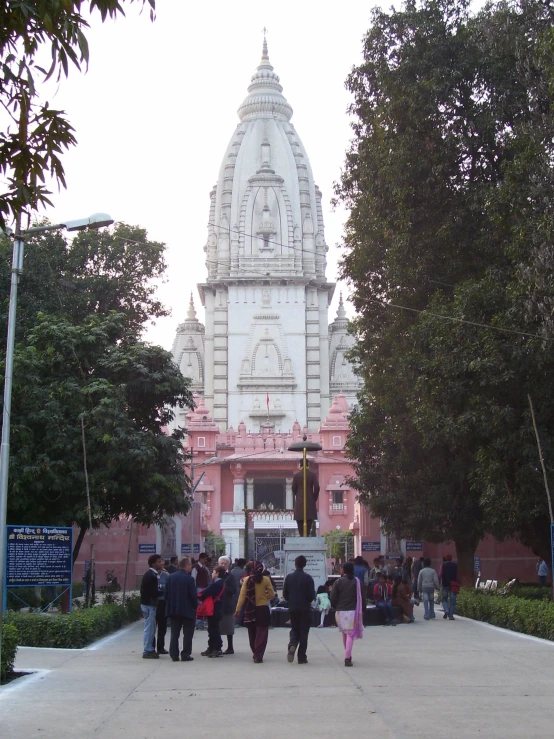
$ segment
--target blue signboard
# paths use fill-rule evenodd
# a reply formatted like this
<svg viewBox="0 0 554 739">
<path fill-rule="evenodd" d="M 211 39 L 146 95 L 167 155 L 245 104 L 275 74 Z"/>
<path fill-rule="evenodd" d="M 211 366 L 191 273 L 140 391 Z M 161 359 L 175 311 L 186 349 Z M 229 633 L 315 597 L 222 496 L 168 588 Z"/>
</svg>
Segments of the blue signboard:
<svg viewBox="0 0 554 739">
<path fill-rule="evenodd" d="M 138 546 L 139 554 L 152 554 L 156 553 L 156 544 L 139 544 Z"/>
<path fill-rule="evenodd" d="M 479 557 L 474 557 L 474 572 L 476 573 L 481 571 L 481 558 Z"/>
<path fill-rule="evenodd" d="M 423 549 L 423 542 L 419 541 L 406 541 L 406 552 L 413 551 L 422 551 Z"/>
<path fill-rule="evenodd" d="M 6 587 L 72 585 L 72 539 L 73 531 L 71 527 L 34 526 L 20 526 L 8 525 L 7 530 L 6 563 Z"/>
<path fill-rule="evenodd" d="M 362 541 L 361 546 L 362 552 L 380 552 L 381 546 L 381 541 Z"/>
<path fill-rule="evenodd" d="M 184 543 L 186 544 L 181 544 L 181 554 L 184 555 L 190 555 L 192 554 L 192 550 L 191 545 L 190 543 Z M 194 554 L 199 554 L 200 552 L 200 544 L 195 542 L 194 547 Z"/>
</svg>

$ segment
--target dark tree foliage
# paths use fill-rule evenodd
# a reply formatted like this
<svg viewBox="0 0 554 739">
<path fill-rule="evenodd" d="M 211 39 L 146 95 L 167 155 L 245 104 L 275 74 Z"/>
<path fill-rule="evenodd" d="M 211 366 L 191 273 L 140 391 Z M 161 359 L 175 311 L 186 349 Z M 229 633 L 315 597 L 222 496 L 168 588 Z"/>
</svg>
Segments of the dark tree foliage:
<svg viewBox="0 0 554 739">
<path fill-rule="evenodd" d="M 342 271 L 353 287 L 353 299 L 358 315 L 352 326 L 359 340 L 353 354 L 366 385 L 354 414 L 350 450 L 356 460 L 360 498 L 375 515 L 381 516 L 386 527 L 407 538 L 422 537 L 432 541 L 454 540 L 466 579 L 471 575 L 474 548 L 486 532 L 501 537 L 516 535 L 542 553 L 547 539 L 546 503 L 527 405 L 527 391 L 536 399 L 546 451 L 553 469 L 551 408 L 553 368 L 552 319 L 553 284 L 540 267 L 552 260 L 552 86 L 552 12 L 550 3 L 508 2 L 489 6 L 472 16 L 468 2 L 457 0 L 408 1 L 400 11 L 374 11 L 371 27 L 364 41 L 364 62 L 350 74 L 346 85 L 353 94 L 354 138 L 337 195 L 350 209 Z"/>
<path fill-rule="evenodd" d="M 189 384 L 165 350 L 140 341 L 133 332 L 126 330 L 126 317 L 120 314 L 111 313 L 107 316 L 91 316 L 76 326 L 64 317 L 40 315 L 36 326 L 27 335 L 25 345 L 20 345 L 15 359 L 12 416 L 12 451 L 10 473 L 9 519 L 23 523 L 74 524 L 88 529 L 88 514 L 85 490 L 81 417 L 84 421 L 87 464 L 94 526 L 107 525 L 122 515 L 132 516 L 138 523 L 149 524 L 161 520 L 164 514 L 184 513 L 189 509 L 185 494 L 190 485 L 182 467 L 185 460 L 181 442 L 185 432 L 178 430 L 169 436 L 163 430 L 173 418 L 171 407 L 190 407 L 192 403 Z"/>
<path fill-rule="evenodd" d="M 111 231 L 81 233 L 70 243 L 62 234 L 43 234 L 28 241 L 18 300 L 17 334 L 11 425 L 12 429 L 8 515 L 11 522 L 78 525 L 83 535 L 89 524 L 84 475 L 83 422 L 94 526 L 106 525 L 124 514 L 145 525 L 160 520 L 163 515 L 187 512 L 190 483 L 184 471 L 183 432 L 165 433 L 175 407 L 193 407 L 189 384 L 163 349 L 140 340 L 145 322 L 168 313 L 155 296 L 156 282 L 165 274 L 164 244 L 149 241 L 145 230 L 120 223 Z M 12 245 L 6 238 L 0 244 L 0 289 L 6 297 L 0 305 L 0 333 L 5 343 Z"/>
<path fill-rule="evenodd" d="M 111 311 L 125 314 L 129 330 L 141 331 L 148 320 L 167 315 L 167 311 L 155 296 L 156 285 L 163 277 L 166 269 L 164 244 L 149 240 L 146 229 L 119 223 L 111 230 L 81 232 L 70 242 L 61 232 L 45 233 L 26 240 L 24 267 L 18 294 L 17 325 L 17 337 L 22 338 L 35 324 L 38 313 L 66 315 L 76 323 L 93 314 L 105 315 Z M 5 347 L 5 329 L 7 322 L 11 269 L 12 244 L 6 237 L 0 240 L 0 319 L 3 330 L 1 347 Z"/>
</svg>

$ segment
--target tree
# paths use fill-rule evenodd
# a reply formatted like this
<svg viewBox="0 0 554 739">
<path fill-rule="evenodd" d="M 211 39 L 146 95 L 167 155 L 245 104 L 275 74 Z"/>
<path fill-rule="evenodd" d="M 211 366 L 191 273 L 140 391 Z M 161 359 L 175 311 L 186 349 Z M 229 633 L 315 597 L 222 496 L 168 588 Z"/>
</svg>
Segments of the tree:
<svg viewBox="0 0 554 739">
<path fill-rule="evenodd" d="M 227 546 L 224 537 L 220 535 L 218 535 L 211 531 L 207 531 L 205 537 L 205 549 L 208 556 L 211 556 L 214 551 L 217 557 L 224 555 L 226 551 Z"/>
<path fill-rule="evenodd" d="M 327 556 L 335 559 L 336 560 L 342 559 L 344 561 L 354 555 L 354 541 L 352 531 L 335 530 L 324 533 L 327 549 L 326 548 Z"/>
<path fill-rule="evenodd" d="M 40 205 L 50 204 L 45 178 L 50 174 L 59 185 L 66 186 L 61 154 L 76 143 L 73 129 L 63 111 L 51 109 L 48 103 L 40 101 L 39 80 L 68 77 L 70 64 L 79 69 L 89 63 L 89 49 L 85 33 L 88 23 L 82 13 L 83 0 L 24 0 L 20 2 L 1 0 L 0 5 L 0 103 L 11 120 L 7 131 L 0 132 L 0 172 L 7 181 L 7 190 L 0 195 L 0 228 L 4 227 L 7 219 L 20 217 L 23 212 L 30 213 Z M 103 21 L 123 13 L 122 0 L 91 0 L 87 3 L 91 12 L 98 11 Z M 48 69 L 39 66 L 37 59 L 45 49 L 50 52 L 51 63 Z M 150 17 L 154 18 L 155 0 L 140 0 L 150 6 Z"/>
<path fill-rule="evenodd" d="M 172 407 L 192 406 L 189 382 L 174 364 L 168 352 L 140 341 L 135 333 L 128 331 L 126 316 L 112 312 L 107 316 L 91 316 L 76 325 L 65 317 L 40 315 L 36 326 L 27 335 L 25 345 L 19 345 L 15 359 L 12 417 L 12 454 L 10 468 L 9 520 L 27 523 L 78 525 L 81 531 L 74 552 L 75 558 L 89 523 L 85 491 L 84 450 L 86 454 L 93 526 L 107 525 L 124 514 L 143 524 L 159 523 L 164 516 L 187 512 L 190 481 L 184 472 L 183 431 L 178 430 L 169 435 L 163 430 L 173 418 Z"/>
<path fill-rule="evenodd" d="M 27 242 L 24 267 L 18 294 L 17 325 L 17 338 L 21 340 L 35 324 L 38 313 L 65 315 L 76 323 L 95 313 L 103 316 L 111 311 L 126 315 L 127 324 L 125 330 L 141 331 L 148 320 L 167 315 L 168 312 L 156 297 L 156 288 L 166 269 L 164 243 L 149 241 L 147 231 L 140 227 L 119 223 L 111 230 L 80 232 L 71 242 L 61 233 L 46 233 L 30 238 Z M 0 240 L 0 294 L 4 296 L 0 304 L 1 346 L 5 347 L 12 251 L 11 242 L 5 237 Z"/>
<path fill-rule="evenodd" d="M 547 82 L 547 67 L 536 52 L 551 24 L 549 5 L 532 2 L 492 5 L 472 17 L 467 2 L 452 0 L 408 1 L 401 11 L 374 11 L 372 25 L 364 41 L 364 62 L 351 73 L 346 85 L 354 95 L 355 137 L 337 195 L 350 209 L 342 271 L 354 288 L 353 301 L 359 314 L 352 326 L 360 340 L 352 353 L 366 386 L 352 420 L 351 452 L 356 460 L 357 486 L 362 502 L 395 534 L 434 541 L 454 540 L 465 580 L 471 577 L 473 552 L 480 538 L 490 530 L 501 537 L 518 531 L 514 521 L 498 515 L 508 473 L 530 461 L 524 388 L 546 394 L 544 383 L 550 359 L 536 340 L 513 339 L 519 332 L 537 334 L 537 313 L 530 304 L 526 323 L 522 313 L 522 292 L 516 285 L 534 255 L 521 233 L 548 218 L 533 186 L 533 156 L 540 152 L 539 181 L 546 183 L 551 175 L 551 95 Z M 511 460 L 501 460 L 503 418 L 516 418 L 509 430 Z M 514 489 L 522 497 L 521 480 Z"/>
<path fill-rule="evenodd" d="M 44 234 L 29 241 L 19 293 L 16 355 L 17 369 L 12 412 L 12 448 L 9 507 L 10 520 L 30 521 L 38 516 L 46 522 L 79 524 L 80 532 L 75 555 L 88 525 L 84 479 L 81 418 L 84 422 L 94 525 L 107 524 L 122 514 L 146 524 L 161 520 L 161 515 L 187 511 L 184 496 L 191 486 L 183 471 L 183 455 L 180 432 L 167 436 L 164 429 L 173 416 L 169 408 L 193 405 L 189 387 L 164 350 L 139 340 L 146 321 L 168 313 L 155 296 L 156 282 L 165 274 L 164 244 L 150 241 L 144 229 L 117 223 L 112 232 L 81 232 L 71 243 L 61 234 Z M 0 284 L 8 295 L 12 247 L 6 238 L 0 242 Z M 0 335 L 6 336 L 7 301 L 0 304 Z"/>
</svg>

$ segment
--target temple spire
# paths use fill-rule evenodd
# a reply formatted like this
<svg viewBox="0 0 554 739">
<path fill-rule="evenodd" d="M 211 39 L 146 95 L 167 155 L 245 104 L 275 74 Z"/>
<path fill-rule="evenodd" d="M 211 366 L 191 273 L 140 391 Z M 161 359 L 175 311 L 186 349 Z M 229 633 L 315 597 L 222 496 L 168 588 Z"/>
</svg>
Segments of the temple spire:
<svg viewBox="0 0 554 739">
<path fill-rule="evenodd" d="M 191 292 L 189 306 L 187 314 L 187 320 L 190 321 L 196 321 L 197 319 L 197 315 L 195 309 L 192 290 Z"/>
<path fill-rule="evenodd" d="M 290 120 L 293 113 L 292 108 L 282 94 L 283 89 L 279 82 L 279 78 L 269 60 L 267 40 L 267 29 L 264 27 L 264 35 L 261 60 L 252 78 L 248 90 L 248 94 L 237 112 L 241 121 L 247 119 L 258 117 L 276 116 L 281 119 Z"/>
<path fill-rule="evenodd" d="M 337 319 L 341 320 L 346 318 L 346 311 L 344 307 L 343 299 L 342 295 L 342 291 L 341 290 L 340 295 L 339 304 L 337 312 Z"/>
</svg>

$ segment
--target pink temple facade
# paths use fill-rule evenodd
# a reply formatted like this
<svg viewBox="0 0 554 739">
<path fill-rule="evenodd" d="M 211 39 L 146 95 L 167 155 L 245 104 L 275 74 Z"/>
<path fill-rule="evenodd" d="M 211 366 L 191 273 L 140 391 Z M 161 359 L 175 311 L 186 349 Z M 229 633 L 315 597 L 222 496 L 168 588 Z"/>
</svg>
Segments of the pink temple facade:
<svg viewBox="0 0 554 739">
<path fill-rule="evenodd" d="M 370 562 L 381 553 L 391 560 L 399 554 L 430 557 L 437 569 L 445 552 L 456 553 L 453 545 L 399 540 L 385 535 L 378 519 L 372 518 L 356 499 L 356 492 L 348 483 L 353 471 L 344 450 L 349 431 L 347 401 L 340 392 L 333 400 L 329 413 L 318 433 L 309 433 L 296 422 L 289 433 L 274 433 L 270 424 L 263 426 L 259 433 L 248 432 L 244 423 L 240 423 L 238 429 L 220 433 L 200 396 L 195 396 L 196 408 L 187 414 L 189 438 L 187 448 L 193 459 L 191 474 L 196 488 L 193 508 L 189 516 L 175 516 L 168 527 L 131 525 L 130 520 L 124 519 L 94 533 L 97 585 L 103 585 L 106 571 L 113 570 L 122 586 L 125 580 L 128 589 L 135 588 L 146 568 L 149 553 L 158 552 L 167 557 L 205 551 L 208 531 L 225 538 L 226 553 L 232 558 L 243 556 L 260 558 L 280 572 L 279 553 L 286 537 L 296 536 L 296 524 L 293 517 L 292 478 L 298 467 L 300 455 L 287 449 L 305 436 L 323 446 L 321 451 L 307 454 L 311 469 L 315 471 L 320 483 L 317 530 L 319 536 L 331 531 L 353 532 L 353 539 L 345 543 L 345 556 L 361 555 Z M 502 580 L 514 577 L 524 580 L 535 580 L 535 556 L 528 550 L 512 540 L 501 544 L 488 536 L 480 543 L 476 553 L 476 563 L 485 578 Z M 75 569 L 75 579 L 82 577 L 90 545 L 90 536 L 86 535 Z"/>
</svg>

